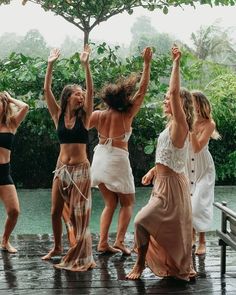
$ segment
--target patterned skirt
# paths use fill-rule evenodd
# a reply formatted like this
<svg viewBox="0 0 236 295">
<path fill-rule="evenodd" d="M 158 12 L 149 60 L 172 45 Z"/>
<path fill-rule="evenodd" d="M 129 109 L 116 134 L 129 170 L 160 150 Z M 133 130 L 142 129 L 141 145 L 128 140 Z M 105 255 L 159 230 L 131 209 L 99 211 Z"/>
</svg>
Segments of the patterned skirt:
<svg viewBox="0 0 236 295">
<path fill-rule="evenodd" d="M 56 265 L 56 267 L 73 271 L 85 271 L 96 266 L 92 253 L 92 241 L 89 226 L 91 211 L 91 188 L 90 169 L 90 165 L 88 161 L 71 166 L 59 162 L 56 167 L 54 179 L 59 178 L 59 188 L 63 197 L 69 205 L 71 214 L 74 218 L 76 230 L 76 244 L 70 248 L 60 263 Z"/>
</svg>

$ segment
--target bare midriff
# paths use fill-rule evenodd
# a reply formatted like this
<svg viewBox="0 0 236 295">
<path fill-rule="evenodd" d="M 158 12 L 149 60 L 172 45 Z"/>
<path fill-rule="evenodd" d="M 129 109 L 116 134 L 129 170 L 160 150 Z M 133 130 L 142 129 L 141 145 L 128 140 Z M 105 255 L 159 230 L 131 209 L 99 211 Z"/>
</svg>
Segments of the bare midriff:
<svg viewBox="0 0 236 295">
<path fill-rule="evenodd" d="M 10 161 L 10 159 L 11 151 L 7 149 L 0 147 L 0 164 L 2 164 L 9 163 Z"/>
<path fill-rule="evenodd" d="M 60 147 L 60 153 L 58 159 L 58 160 L 64 164 L 69 165 L 75 165 L 83 162 L 87 160 L 87 157 L 86 144 L 75 143 L 72 143 L 68 144 L 61 144 Z"/>
</svg>

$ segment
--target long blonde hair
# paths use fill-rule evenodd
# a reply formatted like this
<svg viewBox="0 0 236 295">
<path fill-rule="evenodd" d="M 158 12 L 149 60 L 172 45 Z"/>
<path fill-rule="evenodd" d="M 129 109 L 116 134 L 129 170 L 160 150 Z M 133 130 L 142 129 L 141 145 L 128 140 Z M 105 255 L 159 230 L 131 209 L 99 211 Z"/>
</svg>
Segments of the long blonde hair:
<svg viewBox="0 0 236 295">
<path fill-rule="evenodd" d="M 195 99 L 197 106 L 198 104 L 199 109 L 198 111 L 200 116 L 205 119 L 212 120 L 214 123 L 214 121 L 211 114 L 212 110 L 212 108 L 210 102 L 207 98 L 202 92 L 198 90 L 195 90 L 191 92 L 194 99 Z M 215 127 L 215 129 L 210 137 L 213 139 L 221 139 L 221 137 L 219 133 Z"/>
<path fill-rule="evenodd" d="M 0 101 L 2 102 L 2 106 L 3 110 L 2 109 L 2 114 L 0 114 L 0 124 L 1 124 L 5 125 L 9 127 L 9 126 L 12 122 L 12 118 L 13 110 L 11 106 L 9 101 L 9 97 L 8 93 L 4 91 L 5 92 L 0 92 Z"/>
</svg>

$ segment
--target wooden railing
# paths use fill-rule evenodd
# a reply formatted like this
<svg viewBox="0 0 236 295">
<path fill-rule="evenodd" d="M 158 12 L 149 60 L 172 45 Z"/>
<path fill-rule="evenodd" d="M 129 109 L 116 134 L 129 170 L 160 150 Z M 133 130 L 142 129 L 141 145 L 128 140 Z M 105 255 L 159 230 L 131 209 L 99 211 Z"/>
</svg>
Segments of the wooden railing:
<svg viewBox="0 0 236 295">
<path fill-rule="evenodd" d="M 219 244 L 221 247 L 221 276 L 224 276 L 226 271 L 226 247 L 229 246 L 233 249 L 236 250 L 236 212 L 227 207 L 227 203 L 225 202 L 220 203 L 215 201 L 214 206 L 221 210 L 221 230 L 216 230 L 216 234 L 218 235 L 219 239 Z"/>
</svg>

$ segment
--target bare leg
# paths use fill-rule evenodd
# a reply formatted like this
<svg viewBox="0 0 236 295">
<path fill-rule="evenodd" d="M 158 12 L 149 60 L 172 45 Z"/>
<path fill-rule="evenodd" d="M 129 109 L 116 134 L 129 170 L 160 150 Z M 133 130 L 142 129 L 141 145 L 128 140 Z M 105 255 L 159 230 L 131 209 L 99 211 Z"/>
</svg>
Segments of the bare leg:
<svg viewBox="0 0 236 295">
<path fill-rule="evenodd" d="M 101 215 L 100 222 L 100 236 L 99 243 L 97 249 L 100 252 L 105 252 L 116 253 L 121 251 L 117 249 L 116 249 L 109 245 L 108 240 L 108 236 L 109 228 L 111 224 L 113 215 L 115 210 L 117 206 L 118 200 L 117 194 L 107 189 L 104 184 L 100 184 L 99 187 L 100 192 L 101 192 L 104 199 L 105 205 L 105 207 Z"/>
<path fill-rule="evenodd" d="M 58 178 L 53 181 L 52 192 L 52 203 L 51 214 L 52 224 L 54 239 L 54 245 L 53 249 L 50 250 L 48 254 L 42 257 L 43 260 L 48 260 L 52 258 L 54 256 L 61 255 L 62 251 L 61 241 L 62 231 L 62 222 L 61 218 L 64 205 L 64 200 L 61 195 L 58 184 L 59 183 L 59 179 Z"/>
<path fill-rule="evenodd" d="M 143 227 L 138 223 L 135 222 L 135 237 L 136 243 L 138 247 L 137 248 L 138 255 L 134 266 L 130 273 L 126 276 L 126 279 L 135 280 L 139 279 L 142 273 L 145 268 L 145 263 L 146 255 L 148 248 L 150 238 L 150 234 L 146 231 L 144 227 Z M 139 246 L 141 242 L 142 240 L 143 245 L 141 246 Z"/>
<path fill-rule="evenodd" d="M 67 234 L 69 243 L 72 248 L 75 245 L 76 241 L 76 234 L 74 232 L 74 226 L 73 226 L 71 221 L 70 218 L 69 206 L 65 203 L 64 204 L 62 215 L 64 222 L 66 226 Z"/>
<path fill-rule="evenodd" d="M 129 274 L 127 276 L 126 274 L 126 279 L 135 280 L 139 279 L 142 274 L 142 273 L 145 268 L 145 259 L 148 247 L 148 243 L 147 245 L 141 247 L 136 250 L 138 250 L 138 254 L 137 259 L 133 268 Z"/>
<path fill-rule="evenodd" d="M 133 210 L 134 198 L 134 194 L 119 194 L 119 197 L 121 206 L 119 214 L 118 227 L 117 233 L 116 240 L 113 246 L 116 248 L 120 249 L 125 255 L 130 255 L 131 253 L 130 249 L 126 248 L 124 244 L 125 235 L 131 218 Z"/>
<path fill-rule="evenodd" d="M 20 210 L 19 205 L 19 201 L 18 199 L 16 190 L 14 185 L 2 185 L 4 186 L 0 186 L 0 192 L 1 200 L 3 201 L 7 214 L 7 216 L 4 229 L 3 236 L 2 235 L 1 249 L 9 252 L 10 253 L 15 253 L 18 251 L 10 244 L 9 239 L 11 234 L 16 225 Z"/>
<path fill-rule="evenodd" d="M 199 235 L 199 243 L 198 247 L 196 251 L 196 255 L 201 255 L 206 253 L 206 245 L 205 236 L 205 232 L 200 232 Z"/>
</svg>

